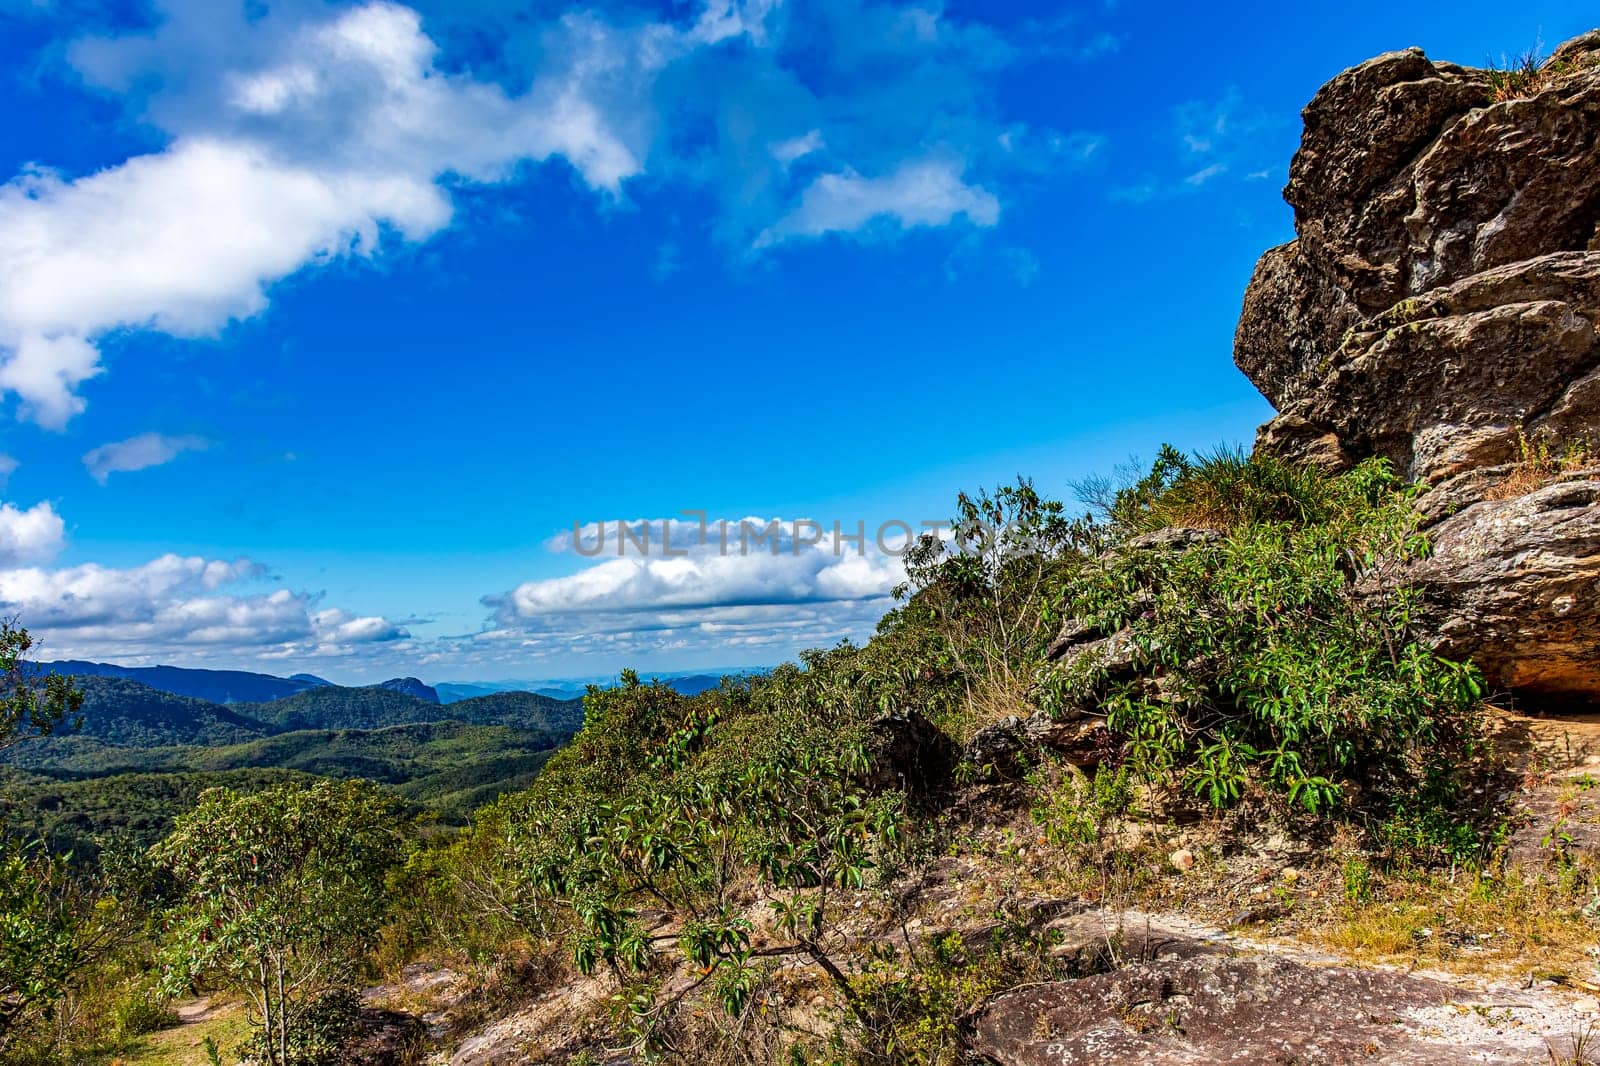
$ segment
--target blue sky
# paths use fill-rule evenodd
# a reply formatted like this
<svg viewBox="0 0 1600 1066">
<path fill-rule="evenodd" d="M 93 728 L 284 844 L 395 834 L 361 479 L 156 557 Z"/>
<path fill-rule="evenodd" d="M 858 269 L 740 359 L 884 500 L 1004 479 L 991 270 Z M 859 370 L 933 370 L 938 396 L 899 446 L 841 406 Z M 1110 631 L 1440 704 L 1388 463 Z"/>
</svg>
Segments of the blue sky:
<svg viewBox="0 0 1600 1066">
<path fill-rule="evenodd" d="M 849 0 L 588 4 L 0 0 L 0 388 L 3 400 L 0 602 L 45 639 L 47 656 L 316 672 L 340 681 L 536 677 L 767 664 L 872 628 L 896 575 L 892 556 L 818 547 L 771 556 L 585 557 L 570 548 L 572 524 L 681 515 L 879 524 L 943 518 L 957 490 L 1031 475 L 1048 491 L 1171 441 L 1189 449 L 1248 440 L 1268 408 L 1230 362 L 1232 326 L 1255 257 L 1293 232 L 1280 192 L 1299 132 L 1298 111 L 1326 78 L 1372 54 L 1412 45 L 1468 65 L 1568 38 L 1596 21 L 1575 3 L 1276 5 L 901 3 Z"/>
</svg>

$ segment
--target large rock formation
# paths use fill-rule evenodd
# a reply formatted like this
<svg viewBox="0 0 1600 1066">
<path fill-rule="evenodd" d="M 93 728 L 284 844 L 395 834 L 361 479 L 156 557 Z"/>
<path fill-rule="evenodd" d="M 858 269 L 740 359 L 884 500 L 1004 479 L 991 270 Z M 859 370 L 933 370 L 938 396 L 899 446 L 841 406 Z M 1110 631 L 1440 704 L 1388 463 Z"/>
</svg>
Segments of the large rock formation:
<svg viewBox="0 0 1600 1066">
<path fill-rule="evenodd" d="M 1305 131 L 1284 196 L 1294 208 L 1298 239 L 1264 254 L 1249 285 L 1235 341 L 1235 361 L 1279 411 L 1258 435 L 1257 448 L 1337 468 L 1373 455 L 1388 457 L 1400 472 L 1434 486 L 1423 502 L 1436 555 L 1418 570 L 1443 651 L 1476 660 L 1493 681 L 1530 692 L 1585 698 L 1600 697 L 1600 489 L 1600 221 L 1600 30 L 1559 47 L 1540 75 L 1506 93 L 1487 72 L 1432 62 L 1416 49 L 1384 55 L 1340 75 L 1319 91 L 1304 112 Z"/>
</svg>

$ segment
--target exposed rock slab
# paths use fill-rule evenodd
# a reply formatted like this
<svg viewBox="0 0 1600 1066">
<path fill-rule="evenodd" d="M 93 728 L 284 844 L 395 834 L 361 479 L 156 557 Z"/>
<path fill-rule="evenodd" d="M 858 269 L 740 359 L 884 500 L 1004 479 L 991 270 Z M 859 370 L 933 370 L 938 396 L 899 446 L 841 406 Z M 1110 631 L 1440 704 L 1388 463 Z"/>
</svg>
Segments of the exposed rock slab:
<svg viewBox="0 0 1600 1066">
<path fill-rule="evenodd" d="M 1073 765 L 1086 768 L 1099 765 L 1115 747 L 1104 717 L 1075 708 L 1054 718 L 1040 711 L 1028 717 L 1008 716 L 983 727 L 973 734 L 962 752 L 962 760 L 983 774 L 1012 778 L 1033 762 L 1027 757 L 1041 750 L 1049 751 Z"/>
<path fill-rule="evenodd" d="M 973 1022 L 971 1046 L 980 1056 L 1001 1066 L 1067 1066 L 1138 1063 L 1154 1066 L 1195 1066 L 1229 1062 L 1319 1064 L 1373 1063 L 1424 1066 L 1510 1066 L 1535 1061 L 1548 1050 L 1542 1032 L 1493 1020 L 1493 1014 L 1455 1008 L 1460 992 L 1434 980 L 1392 972 L 1314 965 L 1274 956 L 1239 957 L 1203 955 L 1139 963 L 1082 979 L 1021 988 L 992 999 Z"/>
</svg>

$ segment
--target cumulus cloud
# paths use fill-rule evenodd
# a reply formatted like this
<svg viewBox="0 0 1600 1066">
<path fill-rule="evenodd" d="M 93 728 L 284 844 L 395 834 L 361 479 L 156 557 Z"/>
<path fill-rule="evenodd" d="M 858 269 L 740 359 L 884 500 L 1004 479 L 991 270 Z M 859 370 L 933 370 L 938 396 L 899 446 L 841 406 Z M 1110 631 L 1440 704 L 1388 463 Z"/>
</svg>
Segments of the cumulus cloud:
<svg viewBox="0 0 1600 1066">
<path fill-rule="evenodd" d="M 26 416 L 57 429 L 84 408 L 77 387 L 100 371 L 96 339 L 116 328 L 151 328 L 182 337 L 204 336 L 266 307 L 268 286 L 308 264 L 375 254 L 386 232 L 421 241 L 448 224 L 453 209 L 441 179 L 504 180 L 518 161 L 563 156 L 596 188 L 613 191 L 639 165 L 574 79 L 537 82 L 515 99 L 495 86 L 438 71 L 435 50 L 414 10 L 373 2 L 289 33 L 275 23 L 235 30 L 246 45 L 256 38 L 275 44 L 284 57 L 236 72 L 210 72 L 223 84 L 202 86 L 208 98 L 223 87 L 223 107 L 201 115 L 182 97 L 157 113 L 176 127 L 169 148 L 75 179 L 34 167 L 0 187 L 0 387 L 19 396 Z M 77 51 L 83 70 L 111 87 L 133 77 L 141 60 L 174 62 L 165 49 L 139 40 L 91 42 Z"/>
<path fill-rule="evenodd" d="M 312 627 L 321 642 L 336 645 L 382 643 L 409 638 L 409 632 L 402 626 L 388 619 L 377 616 L 355 616 L 342 609 L 331 608 L 311 614 Z"/>
<path fill-rule="evenodd" d="M 404 627 L 383 617 L 359 616 L 342 609 L 321 606 L 317 595 L 273 586 L 265 567 L 249 559 L 217 560 L 168 553 L 141 565 L 115 568 L 92 562 L 58 568 L 45 565 L 63 549 L 64 524 L 48 502 L 41 502 L 23 511 L 10 503 L 0 504 L 0 614 L 17 617 L 57 655 L 141 661 L 157 655 L 201 662 L 220 655 L 230 662 L 255 658 L 323 658 L 350 654 L 363 645 L 403 641 L 410 635 Z"/>
<path fill-rule="evenodd" d="M 209 441 L 197 435 L 169 436 L 151 432 L 96 447 L 83 456 L 82 461 L 93 478 L 101 484 L 106 484 L 111 473 L 136 471 L 165 464 L 187 451 L 202 450 L 209 447 Z"/>
<path fill-rule="evenodd" d="M 64 544 L 64 523 L 48 502 L 39 502 L 25 511 L 8 502 L 0 504 L 0 566 L 49 560 L 59 554 Z"/>
<path fill-rule="evenodd" d="M 796 208 L 761 235 L 756 244 L 760 248 L 793 237 L 816 237 L 831 233 L 859 231 L 875 220 L 887 220 L 902 228 L 947 225 L 959 215 L 978 226 L 991 227 L 999 220 L 1000 203 L 987 189 L 963 181 L 960 165 L 946 161 L 922 161 L 903 164 L 891 173 L 871 178 L 850 172 L 819 175 L 804 191 Z"/>
<path fill-rule="evenodd" d="M 528 164 L 560 159 L 600 197 L 617 199 L 640 174 L 707 189 L 721 206 L 720 236 L 738 251 L 866 227 L 993 226 L 1000 215 L 999 184 L 1008 170 L 1039 165 L 1003 142 L 995 74 L 1028 51 L 982 23 L 954 18 L 937 7 L 847 0 L 789 11 L 774 0 L 707 0 L 686 18 L 666 21 L 581 10 L 546 18 L 488 4 L 464 8 L 418 0 L 429 14 L 385 0 L 338 8 L 312 2 L 265 8 L 197 0 L 161 0 L 159 24 L 147 33 L 81 38 L 67 52 L 85 82 L 122 98 L 136 118 L 170 137 L 163 149 L 78 177 L 34 166 L 0 186 L 0 390 L 17 396 L 23 416 L 57 429 L 84 409 L 81 386 L 101 372 L 99 344 L 118 329 L 153 329 L 181 337 L 206 336 L 265 309 L 272 284 L 308 266 L 372 257 L 391 240 L 422 241 L 451 223 L 454 185 L 513 181 Z M 455 38 L 471 38 L 470 62 L 440 49 Z M 484 52 L 499 11 L 505 38 Z M 1067 31 L 1094 46 L 1093 29 Z"/>
<path fill-rule="evenodd" d="M 509 641 L 531 654 L 595 652 L 646 654 L 690 646 L 703 650 L 780 646 L 789 650 L 865 635 L 892 604 L 891 591 L 905 576 L 898 554 L 907 537 L 899 526 L 884 534 L 880 545 L 877 530 L 834 529 L 809 521 L 750 517 L 706 524 L 672 518 L 592 525 L 550 539 L 549 549 L 586 555 L 595 561 L 572 575 L 527 582 L 486 602 L 494 609 L 495 628 L 478 642 Z"/>
</svg>

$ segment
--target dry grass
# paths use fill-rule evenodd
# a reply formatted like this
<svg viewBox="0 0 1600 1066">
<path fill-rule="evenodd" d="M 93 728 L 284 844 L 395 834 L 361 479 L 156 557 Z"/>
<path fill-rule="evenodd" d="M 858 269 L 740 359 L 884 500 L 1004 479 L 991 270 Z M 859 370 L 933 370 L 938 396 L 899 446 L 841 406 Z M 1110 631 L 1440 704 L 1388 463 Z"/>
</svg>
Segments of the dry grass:
<svg viewBox="0 0 1600 1066">
<path fill-rule="evenodd" d="M 1028 718 L 1036 709 L 1029 701 L 1029 679 L 1017 673 L 992 670 L 987 673 L 981 682 L 969 694 L 958 721 L 951 723 L 955 728 L 957 743 L 966 744 L 978 730 L 1010 716 Z"/>
<path fill-rule="evenodd" d="M 1581 914 L 1581 902 L 1560 884 L 1512 872 L 1502 875 L 1464 875 L 1453 880 L 1441 875 L 1389 880 L 1373 892 L 1371 902 L 1342 904 L 1326 923 L 1311 929 L 1311 939 L 1357 960 L 1428 967 L 1455 972 L 1565 974 L 1586 973 L 1595 963 L 1591 955 L 1598 929 Z"/>
<path fill-rule="evenodd" d="M 1499 62 L 1491 61 L 1487 69 L 1491 100 L 1501 102 L 1530 97 L 1556 85 L 1579 70 L 1579 66 L 1541 56 L 1539 46 L 1513 57 L 1503 56 Z"/>
<path fill-rule="evenodd" d="M 1485 493 L 1485 498 L 1493 500 L 1515 499 L 1550 484 L 1564 474 L 1596 465 L 1600 457 L 1587 440 L 1572 441 L 1560 448 L 1548 437 L 1531 437 L 1519 430 L 1517 439 L 1518 459 L 1503 480 Z"/>
<path fill-rule="evenodd" d="M 1589 1022 L 1578 1027 L 1570 1037 L 1564 1042 L 1566 1046 L 1562 1048 L 1555 1044 L 1550 1044 L 1548 1053 L 1551 1066 L 1597 1066 L 1600 1062 L 1600 1024 Z"/>
</svg>

